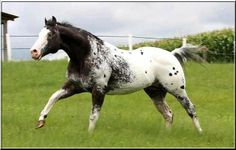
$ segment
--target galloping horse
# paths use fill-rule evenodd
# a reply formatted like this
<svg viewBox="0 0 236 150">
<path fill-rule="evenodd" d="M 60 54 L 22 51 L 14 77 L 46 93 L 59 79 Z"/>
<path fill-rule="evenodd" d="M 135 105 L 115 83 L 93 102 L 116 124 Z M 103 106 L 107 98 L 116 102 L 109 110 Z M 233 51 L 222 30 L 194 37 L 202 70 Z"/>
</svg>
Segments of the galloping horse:
<svg viewBox="0 0 236 150">
<path fill-rule="evenodd" d="M 164 117 L 167 128 L 171 127 L 173 120 L 173 115 L 171 110 L 165 100 L 167 92 L 173 95 L 178 100 L 192 120 L 194 125 L 199 132 L 202 132 L 193 103 L 190 100 L 186 92 L 186 86 L 184 73 L 182 67 L 183 63 L 188 59 L 198 61 L 203 59 L 193 51 L 199 51 L 202 47 L 188 45 L 177 48 L 170 52 L 159 48 L 149 47 L 142 47 L 132 51 L 122 50 L 100 39 L 94 35 L 82 29 L 73 26 L 67 23 L 58 22 L 54 16 L 49 20 L 45 20 L 45 26 L 41 31 L 37 40 L 30 50 L 33 59 L 39 60 L 44 56 L 50 53 L 56 53 L 59 49 L 63 49 L 68 55 L 70 59 L 67 70 L 67 80 L 63 86 L 51 96 L 48 102 L 40 114 L 37 126 L 38 129 L 44 126 L 47 115 L 53 106 L 58 100 L 66 98 L 70 96 L 84 92 L 90 92 L 92 95 L 92 108 L 89 120 L 89 126 L 88 131 L 92 132 L 94 129 L 102 107 L 105 95 L 115 95 L 131 93 L 143 89 L 152 100 L 157 109 Z"/>
</svg>

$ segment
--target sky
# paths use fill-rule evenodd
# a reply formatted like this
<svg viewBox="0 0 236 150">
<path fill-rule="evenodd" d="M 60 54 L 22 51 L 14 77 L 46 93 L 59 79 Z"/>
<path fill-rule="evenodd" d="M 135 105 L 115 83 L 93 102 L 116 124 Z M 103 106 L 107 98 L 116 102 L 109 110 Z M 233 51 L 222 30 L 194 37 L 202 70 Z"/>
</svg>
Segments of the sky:
<svg viewBox="0 0 236 150">
<path fill-rule="evenodd" d="M 203 32 L 210 31 L 217 29 L 228 28 L 234 28 L 235 16 L 234 10 L 235 8 L 234 2 L 19 2 L 6 2 L 2 1 L 2 11 L 19 16 L 15 21 L 9 21 L 8 32 L 11 35 L 37 35 L 43 27 L 45 16 L 48 20 L 51 16 L 55 16 L 59 22 L 66 21 L 77 27 L 84 29 L 96 35 L 126 35 L 130 34 L 135 36 L 154 37 L 161 38 L 181 36 Z M 20 39 L 13 38 L 12 43 L 12 47 L 31 47 L 36 39 L 36 38 L 27 39 L 26 42 L 22 42 L 24 38 Z M 115 45 L 127 45 L 127 38 L 101 38 Z M 133 39 L 134 44 L 145 39 Z"/>
</svg>

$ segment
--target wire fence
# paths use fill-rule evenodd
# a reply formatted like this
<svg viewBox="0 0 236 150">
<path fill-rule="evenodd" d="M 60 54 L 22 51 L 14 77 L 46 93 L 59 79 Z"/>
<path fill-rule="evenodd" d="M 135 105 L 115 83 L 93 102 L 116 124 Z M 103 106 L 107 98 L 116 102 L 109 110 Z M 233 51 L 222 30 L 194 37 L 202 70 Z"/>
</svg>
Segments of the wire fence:
<svg viewBox="0 0 236 150">
<path fill-rule="evenodd" d="M 29 51 L 30 48 L 35 41 L 38 36 L 38 35 L 33 34 L 31 35 L 9 35 L 11 48 L 10 49 L 10 58 L 7 59 L 9 60 L 30 60 L 31 58 Z M 151 37 L 145 36 L 127 35 L 96 35 L 100 38 L 104 38 L 115 39 L 116 37 L 116 41 L 120 41 L 118 40 L 123 39 L 123 45 L 127 45 L 129 46 L 129 50 L 132 50 L 133 48 L 133 41 L 138 39 L 140 43 L 141 42 L 142 42 L 150 40 L 156 40 L 154 41 L 163 40 L 176 40 L 176 38 L 162 37 Z M 231 56 L 236 55 L 234 54 L 218 53 L 210 52 L 209 51 L 210 55 L 214 55 Z M 186 40 L 184 37 L 183 40 L 182 44 L 186 44 Z M 3 54 L 3 49 L 1 46 L 1 50 Z M 111 40 L 106 40 L 109 41 Z"/>
<path fill-rule="evenodd" d="M 124 35 L 97 35 L 98 37 L 103 38 L 125 38 L 127 39 L 127 45 L 131 43 L 128 43 L 129 42 L 129 38 L 136 39 L 152 40 L 158 40 L 167 39 L 171 40 L 169 39 L 175 39 L 173 38 L 156 37 L 152 37 L 140 36 Z M 37 35 L 10 35 L 10 38 L 36 38 L 39 36 Z M 28 47 L 14 47 L 11 49 L 26 49 L 30 47 Z"/>
<path fill-rule="evenodd" d="M 29 50 L 35 41 L 38 37 L 38 35 L 34 34 L 30 34 L 32 35 L 8 35 L 9 37 L 10 45 L 7 47 L 11 47 L 8 53 L 8 60 L 27 60 L 31 59 L 31 57 L 29 53 Z M 141 40 L 145 41 L 146 40 L 152 40 L 171 39 L 169 38 L 151 37 L 140 36 L 124 35 L 97 35 L 100 39 L 108 38 L 110 39 L 105 41 L 116 41 L 113 43 L 117 43 L 119 45 L 128 45 L 130 50 L 132 50 L 133 49 L 132 44 L 133 46 L 133 41 L 137 39 L 140 41 Z M 3 48 L 1 47 L 2 55 L 3 53 Z"/>
</svg>

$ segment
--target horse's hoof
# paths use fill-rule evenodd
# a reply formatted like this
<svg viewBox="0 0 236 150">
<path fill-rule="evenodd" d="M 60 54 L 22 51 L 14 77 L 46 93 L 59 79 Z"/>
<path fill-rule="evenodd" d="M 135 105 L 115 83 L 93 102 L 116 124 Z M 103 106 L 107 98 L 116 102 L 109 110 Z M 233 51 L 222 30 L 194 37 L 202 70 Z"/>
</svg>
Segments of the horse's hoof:
<svg viewBox="0 0 236 150">
<path fill-rule="evenodd" d="M 36 130 L 37 129 L 42 128 L 44 126 L 45 122 L 45 120 L 39 120 L 37 124 Z"/>
</svg>

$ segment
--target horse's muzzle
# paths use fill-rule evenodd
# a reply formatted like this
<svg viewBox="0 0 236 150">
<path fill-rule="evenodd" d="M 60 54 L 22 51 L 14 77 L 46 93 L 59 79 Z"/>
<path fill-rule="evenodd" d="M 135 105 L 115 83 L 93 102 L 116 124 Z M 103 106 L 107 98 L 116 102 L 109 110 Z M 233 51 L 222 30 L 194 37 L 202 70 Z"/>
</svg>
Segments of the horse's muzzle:
<svg viewBox="0 0 236 150">
<path fill-rule="evenodd" d="M 41 58 L 41 54 L 40 51 L 39 51 L 35 49 L 31 50 L 31 55 L 33 59 L 38 60 Z"/>
</svg>

